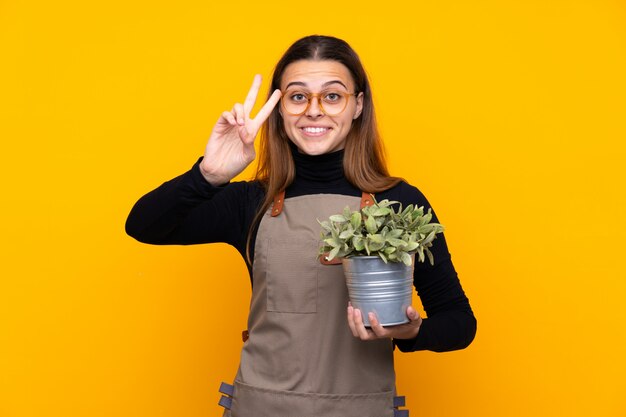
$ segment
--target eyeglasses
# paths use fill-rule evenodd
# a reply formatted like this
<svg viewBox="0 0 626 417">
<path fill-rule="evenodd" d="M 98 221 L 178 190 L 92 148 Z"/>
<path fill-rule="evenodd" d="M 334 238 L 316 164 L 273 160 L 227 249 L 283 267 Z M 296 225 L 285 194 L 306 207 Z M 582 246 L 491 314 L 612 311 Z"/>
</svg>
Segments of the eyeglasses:
<svg viewBox="0 0 626 417">
<path fill-rule="evenodd" d="M 329 116 L 335 116 L 343 112 L 347 106 L 350 96 L 357 96 L 359 93 L 350 93 L 333 90 L 326 90 L 319 93 L 311 93 L 298 90 L 287 90 L 283 95 L 281 99 L 283 108 L 288 114 L 296 116 L 304 114 L 309 108 L 313 98 L 317 98 L 320 109 L 323 113 Z"/>
</svg>

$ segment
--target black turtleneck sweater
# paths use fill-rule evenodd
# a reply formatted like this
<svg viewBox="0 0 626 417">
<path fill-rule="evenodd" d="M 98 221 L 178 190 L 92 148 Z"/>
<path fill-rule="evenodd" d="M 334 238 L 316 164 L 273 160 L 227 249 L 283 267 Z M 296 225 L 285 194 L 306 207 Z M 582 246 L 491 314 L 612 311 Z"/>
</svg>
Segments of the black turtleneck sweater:
<svg viewBox="0 0 626 417">
<path fill-rule="evenodd" d="M 263 187 L 257 182 L 235 182 L 220 186 L 213 186 L 204 179 L 199 168 L 200 158 L 189 171 L 163 184 L 140 199 L 133 207 L 126 222 L 126 232 L 140 242 L 159 245 L 172 244 L 182 245 L 221 242 L 227 243 L 235 247 L 245 259 L 247 235 L 265 194 Z M 473 340 L 476 330 L 476 321 L 453 266 L 443 233 L 433 243 L 434 267 L 427 263 L 416 263 L 414 284 L 427 315 L 416 338 L 412 340 L 393 340 L 401 351 L 429 350 L 441 352 L 465 348 Z M 287 188 L 285 198 L 318 193 L 361 196 L 361 191 L 348 182 L 343 171 L 343 151 L 317 156 L 302 154 L 294 150 L 293 154 L 296 170 L 294 182 Z M 411 204 L 432 208 L 419 189 L 401 181 L 397 186 L 376 195 L 377 200 L 387 199 L 401 202 L 404 206 Z M 255 229 L 250 247 L 252 260 L 254 257 L 254 247 Z M 251 267 L 248 263 L 248 272 L 252 275 Z M 433 211 L 433 222 L 438 221 Z"/>
</svg>

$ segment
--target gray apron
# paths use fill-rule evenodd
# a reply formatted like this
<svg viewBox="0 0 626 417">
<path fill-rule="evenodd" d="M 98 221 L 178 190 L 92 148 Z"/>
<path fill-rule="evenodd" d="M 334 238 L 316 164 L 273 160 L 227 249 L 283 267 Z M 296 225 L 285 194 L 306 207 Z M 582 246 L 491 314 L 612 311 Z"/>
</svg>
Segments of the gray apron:
<svg viewBox="0 0 626 417">
<path fill-rule="evenodd" d="M 248 324 L 249 337 L 244 344 L 237 376 L 228 393 L 225 417 L 390 417 L 406 414 L 394 408 L 395 378 L 392 343 L 389 339 L 362 341 L 352 335 L 347 323 L 348 294 L 341 264 L 323 265 L 318 258 L 319 241 L 321 228 L 318 222 L 342 211 L 347 205 L 353 210 L 358 209 L 361 200 L 357 197 L 329 194 L 305 195 L 284 200 L 283 194 L 275 199 L 275 204 L 261 220 L 256 240 L 253 267 L 253 288 Z"/>
</svg>

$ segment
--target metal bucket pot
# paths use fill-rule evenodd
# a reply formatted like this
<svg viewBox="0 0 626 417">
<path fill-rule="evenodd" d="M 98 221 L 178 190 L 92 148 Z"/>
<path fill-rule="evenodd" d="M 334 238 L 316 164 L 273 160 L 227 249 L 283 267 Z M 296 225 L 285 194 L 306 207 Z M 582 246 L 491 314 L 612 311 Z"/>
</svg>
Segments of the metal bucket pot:
<svg viewBox="0 0 626 417">
<path fill-rule="evenodd" d="M 348 258 L 344 258 L 342 262 L 347 284 L 351 304 L 362 312 L 364 324 L 370 326 L 368 312 L 374 312 L 382 325 L 387 326 L 402 324 L 409 322 L 406 311 L 412 300 L 414 263 L 410 266 L 395 262 L 385 263 L 379 256 L 357 256 Z"/>
</svg>

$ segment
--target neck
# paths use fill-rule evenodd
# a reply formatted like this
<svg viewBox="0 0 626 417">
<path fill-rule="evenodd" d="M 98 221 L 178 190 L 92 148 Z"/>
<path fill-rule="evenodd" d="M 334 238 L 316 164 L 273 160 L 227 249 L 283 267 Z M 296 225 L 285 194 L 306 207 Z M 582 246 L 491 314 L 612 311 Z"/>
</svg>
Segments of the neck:
<svg viewBox="0 0 626 417">
<path fill-rule="evenodd" d="M 296 170 L 296 181 L 313 182 L 321 182 L 326 183 L 345 179 L 343 167 L 344 150 L 337 151 L 321 155 L 310 155 L 301 153 L 294 144 L 290 144 Z"/>
</svg>

